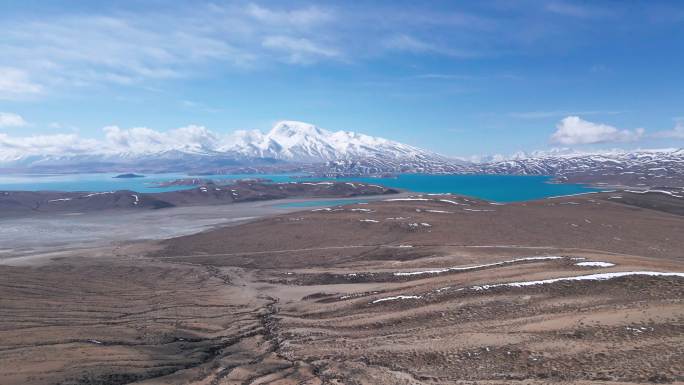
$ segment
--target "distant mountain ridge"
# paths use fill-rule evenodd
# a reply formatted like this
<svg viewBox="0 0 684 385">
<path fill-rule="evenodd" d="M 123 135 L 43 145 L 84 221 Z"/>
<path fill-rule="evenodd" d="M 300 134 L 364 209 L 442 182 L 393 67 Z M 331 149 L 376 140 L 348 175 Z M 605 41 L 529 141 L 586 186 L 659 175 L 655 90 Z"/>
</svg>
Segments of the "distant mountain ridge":
<svg viewBox="0 0 684 385">
<path fill-rule="evenodd" d="M 557 180 L 570 182 L 587 183 L 601 183 L 618 185 L 684 187 L 684 149 L 666 149 L 661 150 L 615 151 L 595 153 L 542 154 L 530 157 L 519 155 L 514 159 L 471 165 L 470 171 L 485 174 L 541 175 L 555 176 Z"/>
<path fill-rule="evenodd" d="M 343 159 L 373 158 L 380 157 L 391 159 L 431 158 L 441 158 L 438 154 L 415 147 L 386 139 L 348 131 L 331 132 L 311 124 L 295 121 L 280 121 L 268 133 L 263 134 L 259 131 L 240 131 L 234 134 L 233 141 L 222 150 L 244 156 L 256 158 L 271 158 L 290 161 L 312 163 Z"/>
<path fill-rule="evenodd" d="M 528 155 L 521 153 L 510 159 L 483 163 L 481 167 L 481 171 L 495 173 L 507 173 L 523 175 L 556 175 L 560 173 L 579 170 L 588 168 L 595 169 L 605 169 L 624 170 L 618 172 L 629 172 L 628 168 L 650 168 L 667 167 L 675 169 L 681 168 L 684 157 L 684 149 L 668 149 L 662 150 L 611 151 L 607 152 L 585 153 L 553 153 Z"/>
<path fill-rule="evenodd" d="M 307 164 L 321 164 L 332 161 L 351 161 L 364 159 L 396 169 L 398 164 L 437 164 L 446 165 L 457 162 L 432 152 L 387 139 L 346 131 L 331 132 L 311 124 L 295 121 L 280 121 L 267 134 L 257 130 L 249 131 L 240 131 L 221 137 L 196 127 L 189 127 L 191 131 L 181 133 L 189 139 L 182 138 L 166 144 L 161 138 L 149 137 L 149 131 L 133 132 L 139 135 L 148 135 L 141 138 L 131 138 L 129 133 L 122 133 L 118 128 L 111 130 L 110 142 L 90 150 L 64 154 L 34 154 L 25 156 L 10 154 L 0 154 L 0 165 L 6 168 L 48 168 L 69 167 L 86 168 L 90 165 L 97 166 L 99 172 L 104 168 L 120 166 L 127 167 L 157 168 L 161 170 L 209 168 L 269 164 L 280 162 Z"/>
<path fill-rule="evenodd" d="M 266 134 L 258 130 L 237 132 L 222 136 L 213 133 L 202 127 L 191 126 L 165 136 L 148 129 L 121 130 L 115 127 L 106 131 L 108 141 L 73 153 L 18 156 L 10 151 L 3 154 L 0 146 L 0 171 L 73 172 L 137 171 L 143 172 L 248 173 L 295 171 L 302 171 L 324 176 L 349 176 L 406 173 L 468 173 L 554 176 L 557 181 L 660 186 L 684 186 L 684 149 L 617 151 L 586 153 L 552 151 L 548 153 L 518 153 L 506 160 L 497 155 L 479 163 L 446 157 L 424 149 L 386 139 L 348 131 L 332 132 L 307 123 L 295 121 L 280 121 Z"/>
</svg>

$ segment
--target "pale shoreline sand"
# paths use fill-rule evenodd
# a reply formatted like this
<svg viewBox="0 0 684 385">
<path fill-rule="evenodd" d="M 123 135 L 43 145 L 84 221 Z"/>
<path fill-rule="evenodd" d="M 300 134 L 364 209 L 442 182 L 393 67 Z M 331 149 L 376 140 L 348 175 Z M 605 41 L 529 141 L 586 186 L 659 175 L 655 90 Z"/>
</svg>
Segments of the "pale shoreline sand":
<svg viewBox="0 0 684 385">
<path fill-rule="evenodd" d="M 353 203 L 361 199 L 369 201 L 386 199 L 385 195 L 345 198 L 291 198 L 275 200 L 247 202 L 232 204 L 176 207 L 157 210 L 132 211 L 128 210 L 112 210 L 82 213 L 39 214 L 27 217 L 0 219 L 0 244 L 4 245 L 0 253 L 0 264 L 11 264 L 15 261 L 25 261 L 29 256 L 88 248 L 108 246 L 150 240 L 159 240 L 206 231 L 217 227 L 232 226 L 268 216 L 325 207 L 328 201 L 349 201 Z M 322 205 L 313 205 L 305 207 L 282 207 L 286 203 L 307 202 L 320 201 Z"/>
</svg>

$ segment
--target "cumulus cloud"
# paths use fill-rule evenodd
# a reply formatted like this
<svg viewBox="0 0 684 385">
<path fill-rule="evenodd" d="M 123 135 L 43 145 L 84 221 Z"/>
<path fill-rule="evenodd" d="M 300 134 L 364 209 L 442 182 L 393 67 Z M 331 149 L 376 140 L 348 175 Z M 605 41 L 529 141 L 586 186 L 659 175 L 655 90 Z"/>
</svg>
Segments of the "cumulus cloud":
<svg viewBox="0 0 684 385">
<path fill-rule="evenodd" d="M 220 143 L 220 137 L 203 126 L 192 125 L 164 132 L 144 127 L 138 127 L 127 129 L 123 129 L 117 126 L 109 126 L 104 128 L 105 136 L 104 147 L 113 152 L 127 152 L 139 154 L 146 153 L 155 153 L 167 151 L 178 150 L 194 152 L 207 151 L 213 151 Z"/>
<path fill-rule="evenodd" d="M 126 129 L 115 126 L 110 126 L 103 128 L 104 136 L 103 140 L 84 138 L 77 134 L 34 135 L 21 137 L 0 133 L 0 161 L 11 161 L 31 156 L 43 156 L 47 155 L 66 156 L 87 154 L 94 155 L 117 155 L 126 154 L 141 155 L 166 152 L 175 150 L 187 152 L 208 152 L 215 151 L 228 140 L 229 136 L 217 134 L 202 126 L 193 125 L 166 131 L 159 131 L 144 127 L 137 127 Z"/>
<path fill-rule="evenodd" d="M 18 127 L 25 126 L 28 124 L 23 117 L 17 114 L 8 112 L 0 112 L 0 128 L 13 127 Z"/>
<path fill-rule="evenodd" d="M 643 136 L 644 132 L 644 128 L 638 128 L 634 130 L 622 130 L 606 124 L 596 123 L 584 120 L 577 116 L 568 116 L 560 121 L 556 126 L 556 130 L 551 137 L 551 142 L 566 145 L 576 145 L 615 142 L 627 142 L 637 140 Z"/>
<path fill-rule="evenodd" d="M 23 137 L 13 137 L 6 134 L 0 133 L 0 161 L 9 161 L 31 156 L 50 155 L 73 155 L 93 152 L 96 149 L 101 148 L 101 143 L 96 140 L 82 138 L 74 134 L 38 135 Z"/>
<path fill-rule="evenodd" d="M 651 136 L 661 138 L 684 139 L 684 118 L 677 118 L 675 124 L 674 128 L 670 130 L 665 130 L 656 132 Z"/>
</svg>

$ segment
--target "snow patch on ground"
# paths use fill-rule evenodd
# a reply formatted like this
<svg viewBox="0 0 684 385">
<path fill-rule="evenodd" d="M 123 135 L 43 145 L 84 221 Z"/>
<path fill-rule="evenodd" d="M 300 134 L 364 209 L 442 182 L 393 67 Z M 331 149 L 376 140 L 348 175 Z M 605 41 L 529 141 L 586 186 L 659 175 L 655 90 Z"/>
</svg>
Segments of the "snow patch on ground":
<svg viewBox="0 0 684 385">
<path fill-rule="evenodd" d="M 449 204 L 458 205 L 465 205 L 463 204 L 452 200 L 444 199 L 439 199 L 440 202 L 449 203 Z"/>
<path fill-rule="evenodd" d="M 322 208 L 314 209 L 310 210 L 313 212 L 324 211 L 329 212 L 337 211 L 341 211 L 345 210 L 341 208 L 332 209 L 334 208 L 325 207 L 327 208 Z"/>
<path fill-rule="evenodd" d="M 110 192 L 102 192 L 90 193 L 83 196 L 83 198 L 87 198 L 95 196 L 108 194 L 112 194 L 115 192 L 111 191 L 108 191 Z"/>
<path fill-rule="evenodd" d="M 428 227 L 432 227 L 432 225 L 428 223 L 408 223 L 409 227 L 414 228 L 418 228 L 419 226 Z"/>
<path fill-rule="evenodd" d="M 533 286 L 568 281 L 600 281 L 623 277 L 630 276 L 647 276 L 670 277 L 679 277 L 684 278 L 684 273 L 664 272 L 642 271 L 636 271 L 632 272 L 622 272 L 602 273 L 578 276 L 558 278 L 534 281 L 528 281 L 474 286 L 470 288 L 474 290 L 484 290 L 501 287 L 520 287 Z"/>
<path fill-rule="evenodd" d="M 421 296 L 411 295 L 400 295 L 398 296 L 381 298 L 373 301 L 371 303 L 375 304 L 376 303 L 387 301 L 399 300 L 408 299 L 418 299 L 422 298 Z"/>
<path fill-rule="evenodd" d="M 589 267 L 611 267 L 616 265 L 614 264 L 609 262 L 593 261 L 589 261 L 585 262 L 580 262 L 575 264 L 576 266 Z"/>
<path fill-rule="evenodd" d="M 411 272 L 395 272 L 394 275 L 397 276 L 408 276 L 430 274 L 437 274 L 452 271 L 464 271 L 483 268 L 505 265 L 528 261 L 532 261 L 555 260 L 562 259 L 565 257 L 557 256 L 542 256 L 540 257 L 527 257 L 480 265 L 461 267 L 455 267 L 439 269 Z"/>
<path fill-rule="evenodd" d="M 684 196 L 676 194 L 670 191 L 664 190 L 646 190 L 642 191 L 630 190 L 624 190 L 627 192 L 639 194 L 653 193 L 657 193 L 669 195 L 673 197 L 682 198 L 684 198 Z"/>
<path fill-rule="evenodd" d="M 424 198 L 392 198 L 394 199 L 389 199 L 383 200 L 387 202 L 402 201 L 430 201 L 430 199 Z"/>
<path fill-rule="evenodd" d="M 554 199 L 567 197 L 576 196 L 580 196 L 585 195 L 599 193 L 597 192 L 582 192 L 584 193 L 579 193 L 573 194 L 563 195 L 547 197 L 546 199 Z"/>
<path fill-rule="evenodd" d="M 654 328 L 652 327 L 629 327 L 629 326 L 625 328 L 625 329 L 634 333 L 642 333 L 648 331 L 654 331 Z"/>
</svg>

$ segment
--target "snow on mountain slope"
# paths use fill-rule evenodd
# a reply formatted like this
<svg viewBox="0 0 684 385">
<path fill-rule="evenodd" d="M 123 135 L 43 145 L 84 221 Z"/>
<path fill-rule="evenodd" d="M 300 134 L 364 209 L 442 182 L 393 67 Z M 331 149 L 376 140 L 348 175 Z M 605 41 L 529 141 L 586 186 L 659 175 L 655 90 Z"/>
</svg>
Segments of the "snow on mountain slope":
<svg viewBox="0 0 684 385">
<path fill-rule="evenodd" d="M 318 162 L 342 159 L 348 159 L 374 157 L 381 157 L 390 159 L 423 157 L 440 158 L 436 154 L 411 146 L 385 139 L 352 132 L 343 131 L 331 132 L 310 124 L 296 121 L 280 121 L 265 135 L 258 131 L 240 131 L 234 134 L 231 141 L 223 146 L 222 150 L 228 152 L 234 152 L 244 156 L 264 158 L 264 157 L 301 162 Z"/>
<path fill-rule="evenodd" d="M 440 169 L 453 161 L 434 153 L 390 140 L 347 131 L 331 132 L 307 123 L 295 121 L 280 121 L 267 134 L 257 130 L 236 132 L 226 135 L 215 134 L 203 127 L 191 126 L 165 132 L 160 132 L 144 128 L 135 128 L 127 130 L 111 127 L 105 128 L 106 140 L 85 140 L 69 137 L 65 146 L 46 145 L 50 138 L 17 138 L 0 137 L 0 163 L 7 167 L 55 167 L 60 165 L 79 166 L 78 170 L 94 162 L 99 165 L 98 172 L 110 165 L 129 165 L 142 164 L 165 170 L 176 169 L 184 165 L 201 167 L 202 162 L 212 167 L 237 163 L 248 164 L 270 160 L 301 163 L 313 163 L 322 164 L 333 161 L 347 161 L 363 159 L 375 165 L 373 169 L 391 172 L 406 168 L 400 165 L 418 163 L 417 170 L 424 170 L 425 164 L 439 164 Z"/>
<path fill-rule="evenodd" d="M 578 153 L 541 155 L 526 157 L 519 154 L 513 159 L 496 162 L 486 163 L 479 166 L 482 171 L 490 173 L 504 173 L 526 175 L 557 175 L 567 172 L 589 169 L 602 169 L 621 170 L 627 168 L 636 168 L 645 169 L 661 167 L 667 167 L 682 170 L 684 163 L 684 149 L 672 149 L 668 150 L 642 150 L 631 152 L 617 151 L 601 153 Z"/>
<path fill-rule="evenodd" d="M 471 166 L 470 171 L 488 174 L 543 175 L 555 176 L 558 180 L 575 182 L 594 183 L 601 181 L 608 184 L 664 186 L 680 187 L 684 180 L 684 149 L 666 149 L 662 150 L 615 151 L 600 153 L 578 153 L 538 155 L 529 157 L 519 154 L 514 159 L 475 165 Z"/>
<path fill-rule="evenodd" d="M 239 169 L 258 172 L 296 167 L 300 170 L 333 176 L 361 175 L 391 173 L 470 173 L 554 176 L 559 181 L 618 184 L 633 186 L 684 186 L 684 149 L 625 151 L 615 151 L 599 153 L 580 153 L 555 150 L 548 153 L 518 153 L 505 161 L 499 156 L 487 158 L 488 162 L 470 163 L 436 154 L 416 147 L 385 139 L 347 131 L 332 132 L 307 123 L 295 121 L 280 121 L 267 133 L 256 130 L 235 132 L 227 135 L 215 133 L 201 126 L 189 126 L 165 132 L 160 132 L 145 128 L 121 129 L 117 127 L 106 127 L 104 140 L 85 139 L 71 135 L 66 136 L 17 138 L 0 133 L 0 169 L 21 171 L 26 169 L 53 172 L 93 172 L 127 170 L 138 170 L 146 172 L 174 171 L 223 172 Z"/>
</svg>

